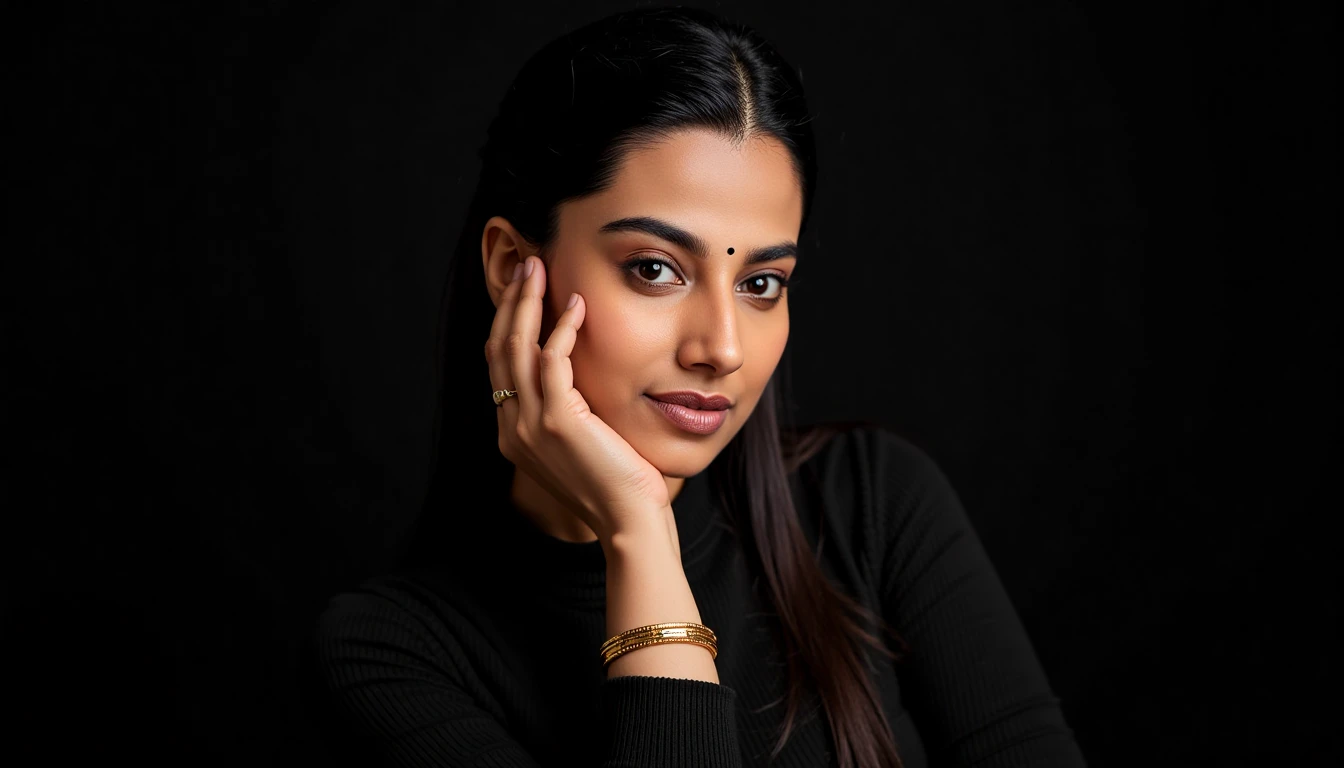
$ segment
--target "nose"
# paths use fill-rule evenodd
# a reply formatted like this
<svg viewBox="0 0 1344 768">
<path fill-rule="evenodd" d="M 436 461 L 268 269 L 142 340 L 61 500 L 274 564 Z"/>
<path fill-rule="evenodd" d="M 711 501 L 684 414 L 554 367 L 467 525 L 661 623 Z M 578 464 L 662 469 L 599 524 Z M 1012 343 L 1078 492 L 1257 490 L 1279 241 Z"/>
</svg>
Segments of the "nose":
<svg viewBox="0 0 1344 768">
<path fill-rule="evenodd" d="M 739 306 L 732 296 L 715 290 L 711 295 L 703 295 L 699 300 L 687 302 L 683 338 L 678 351 L 678 361 L 685 368 L 692 371 L 708 368 L 717 376 L 725 376 L 740 368 L 745 360 L 740 335 Z"/>
</svg>

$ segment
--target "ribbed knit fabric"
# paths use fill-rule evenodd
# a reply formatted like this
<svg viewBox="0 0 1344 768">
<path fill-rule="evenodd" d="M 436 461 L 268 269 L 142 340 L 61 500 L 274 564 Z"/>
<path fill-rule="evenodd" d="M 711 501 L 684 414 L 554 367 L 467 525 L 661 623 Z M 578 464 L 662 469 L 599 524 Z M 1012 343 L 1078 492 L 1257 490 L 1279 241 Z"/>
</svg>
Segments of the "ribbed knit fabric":
<svg viewBox="0 0 1344 768">
<path fill-rule="evenodd" d="M 568 543 L 542 533 L 505 500 L 487 512 L 476 508 L 453 542 L 444 542 L 442 563 L 378 577 L 332 599 L 315 633 L 316 660 L 334 740 L 352 765 L 509 767 L 548 765 L 692 768 L 765 766 L 782 724 L 788 679 L 772 613 L 717 500 L 712 498 L 707 471 L 688 480 L 673 504 L 687 577 L 704 621 L 718 635 L 720 684 L 665 677 L 630 676 L 608 679 L 597 652 L 605 637 L 605 558 L 600 543 Z M 835 437 L 791 481 L 800 521 L 830 580 L 890 622 L 910 647 L 897 663 L 872 652 L 873 677 L 905 768 L 939 765 L 1014 768 L 1085 765 L 1020 621 L 945 475 L 923 451 L 886 429 L 857 426 Z M 835 766 L 835 747 L 818 698 L 809 693 L 792 736 L 772 765 L 784 768 Z"/>
</svg>

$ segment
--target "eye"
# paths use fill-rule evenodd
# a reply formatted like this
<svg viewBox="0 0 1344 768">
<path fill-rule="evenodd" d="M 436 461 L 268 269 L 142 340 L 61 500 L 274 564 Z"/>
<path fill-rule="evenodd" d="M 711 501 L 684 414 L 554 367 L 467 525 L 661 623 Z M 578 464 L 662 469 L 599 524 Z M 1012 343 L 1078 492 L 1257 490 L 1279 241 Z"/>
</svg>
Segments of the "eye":
<svg viewBox="0 0 1344 768">
<path fill-rule="evenodd" d="M 629 263 L 626 268 L 642 280 L 653 285 L 676 285 L 678 279 L 672 266 L 668 263 L 660 259 L 645 257 Z"/>
<path fill-rule="evenodd" d="M 667 260 L 651 256 L 644 256 L 628 260 L 622 268 L 637 284 L 645 286 L 672 286 L 684 284 L 677 274 L 675 266 Z M 790 278 L 783 274 L 770 272 L 759 274 L 748 278 L 738 285 L 737 291 L 767 305 L 777 304 L 783 297 L 783 292 L 790 283 Z"/>
<path fill-rule="evenodd" d="M 777 301 L 781 296 L 782 292 L 789 282 L 784 276 L 772 273 L 763 273 L 751 277 L 744 281 L 739 287 L 745 287 L 745 292 L 756 298 L 768 301 Z"/>
</svg>

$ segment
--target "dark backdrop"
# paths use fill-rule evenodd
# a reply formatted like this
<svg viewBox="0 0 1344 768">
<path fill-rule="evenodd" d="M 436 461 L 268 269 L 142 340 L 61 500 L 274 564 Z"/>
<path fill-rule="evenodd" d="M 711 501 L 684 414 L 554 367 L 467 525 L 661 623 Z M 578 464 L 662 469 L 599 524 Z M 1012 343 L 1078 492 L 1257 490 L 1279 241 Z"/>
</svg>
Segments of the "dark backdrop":
<svg viewBox="0 0 1344 768">
<path fill-rule="evenodd" d="M 717 3 L 712 7 L 758 26 L 804 74 L 820 140 L 821 188 L 791 309 L 799 419 L 869 418 L 893 427 L 929 452 L 953 479 L 1022 616 L 1092 765 L 1324 765 L 1338 750 L 1335 683 L 1338 611 L 1327 532 L 1339 506 L 1338 231 L 1334 10 L 1278 4 L 1063 3 Z M 302 639 L 328 594 L 388 565 L 424 491 L 432 398 L 430 356 L 441 276 L 478 168 L 474 153 L 497 100 L 526 55 L 552 36 L 622 6 L 537 4 L 257 3 L 59 8 L 7 33 L 31 55 L 17 71 L 6 121 L 19 130 L 9 152 L 34 172 L 8 179 L 19 206 L 4 259 L 11 320 L 6 321 L 9 558 L 4 631 L 20 718 L 12 744 L 55 752 L 85 749 L 137 759 L 320 765 L 325 753 L 294 682 Z"/>
</svg>

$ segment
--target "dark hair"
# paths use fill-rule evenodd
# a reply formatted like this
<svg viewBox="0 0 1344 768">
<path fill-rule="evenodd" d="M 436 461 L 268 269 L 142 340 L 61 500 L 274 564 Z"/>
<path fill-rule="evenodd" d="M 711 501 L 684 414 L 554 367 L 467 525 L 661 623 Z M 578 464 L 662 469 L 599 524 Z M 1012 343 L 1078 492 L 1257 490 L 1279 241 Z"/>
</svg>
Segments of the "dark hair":
<svg viewBox="0 0 1344 768">
<path fill-rule="evenodd" d="M 813 136 L 800 78 L 770 45 L 748 27 L 723 21 L 707 11 L 683 8 L 645 8 L 600 19 L 548 43 L 524 64 L 501 103 L 479 155 L 483 165 L 444 287 L 435 369 L 439 393 L 430 484 L 421 521 L 433 523 L 454 480 L 469 476 L 486 487 L 508 487 L 512 466 L 496 452 L 497 426 L 493 408 L 466 409 L 467 416 L 446 413 L 442 403 L 475 402 L 492 388 L 482 351 L 495 310 L 486 292 L 479 245 L 486 220 L 502 215 L 546 258 L 558 228 L 559 204 L 598 192 L 611 185 L 624 153 L 681 129 L 703 126 L 739 142 L 762 135 L 780 140 L 789 150 L 803 193 L 803 229 L 807 222 L 817 176 Z M 904 650 L 904 643 L 881 619 L 832 585 L 822 571 L 798 521 L 787 478 L 834 433 L 836 428 L 794 429 L 781 390 L 787 378 L 787 357 L 769 381 L 751 418 L 709 468 L 711 483 L 757 574 L 763 576 L 787 658 L 790 683 L 784 726 L 770 757 L 776 757 L 788 739 L 808 688 L 821 698 L 842 767 L 883 768 L 901 764 L 860 640 L 893 659 L 899 657 L 849 614 L 882 625 Z M 466 452 L 481 464 L 465 467 L 460 457 L 440 449 L 447 434 L 478 448 Z M 450 362 L 462 370 L 443 371 Z"/>
</svg>

